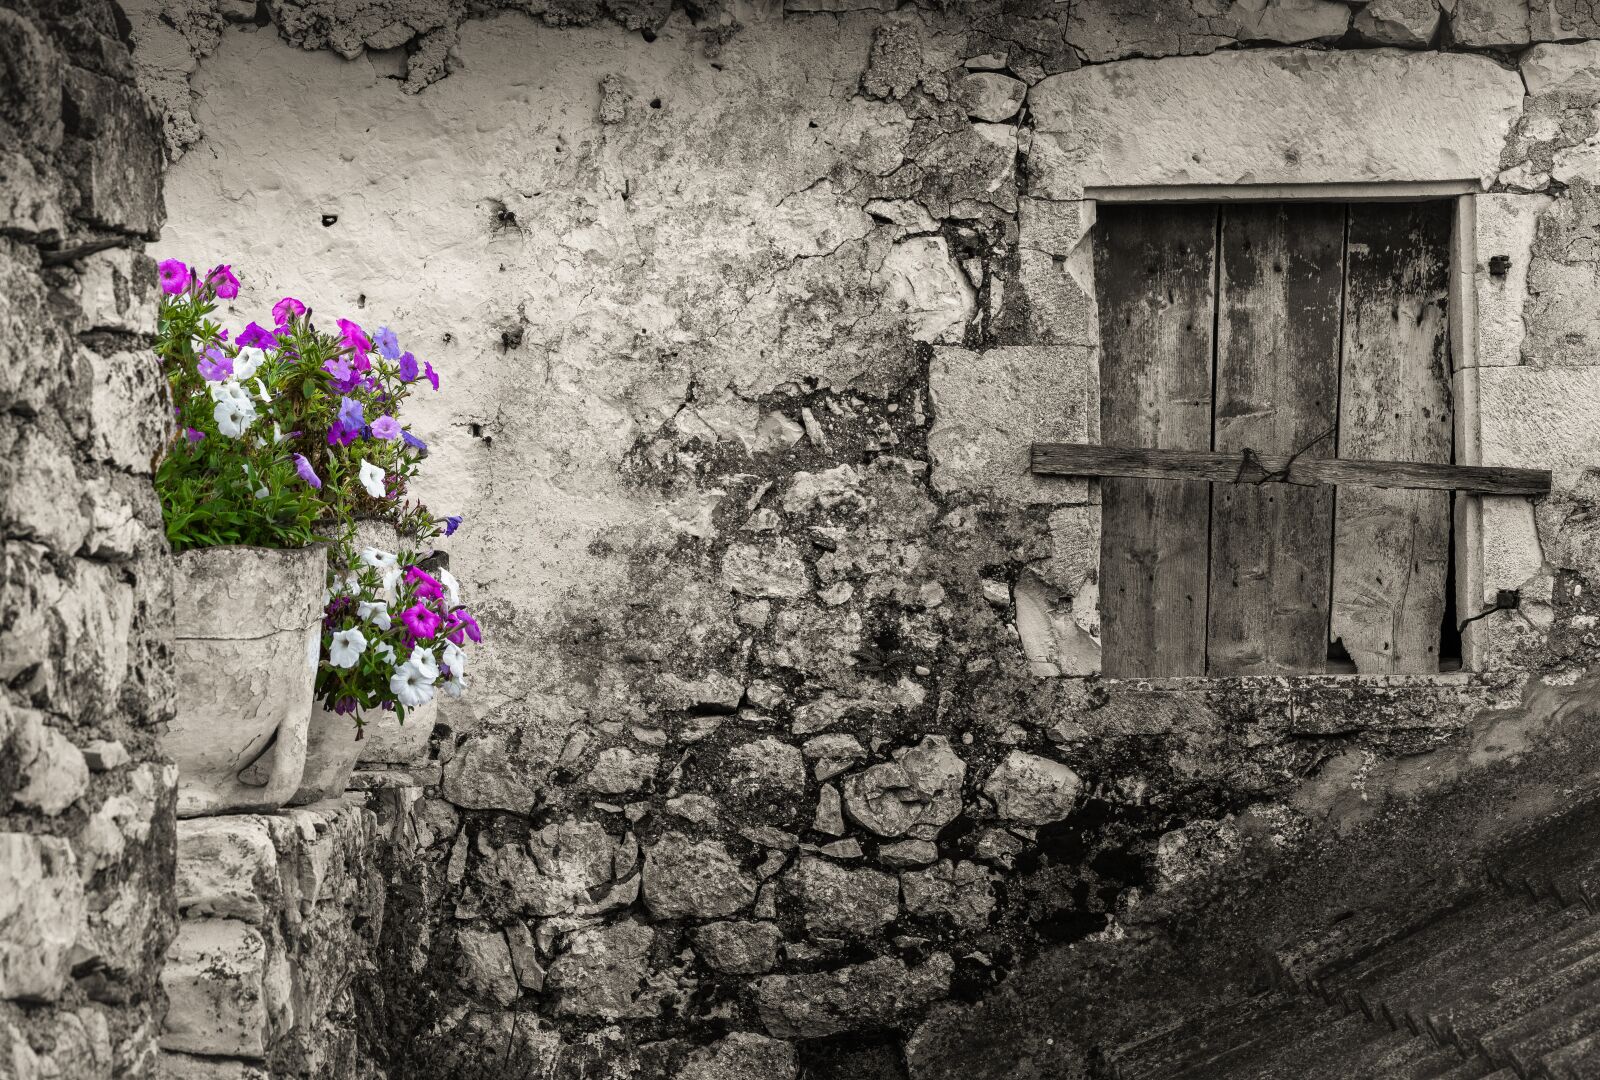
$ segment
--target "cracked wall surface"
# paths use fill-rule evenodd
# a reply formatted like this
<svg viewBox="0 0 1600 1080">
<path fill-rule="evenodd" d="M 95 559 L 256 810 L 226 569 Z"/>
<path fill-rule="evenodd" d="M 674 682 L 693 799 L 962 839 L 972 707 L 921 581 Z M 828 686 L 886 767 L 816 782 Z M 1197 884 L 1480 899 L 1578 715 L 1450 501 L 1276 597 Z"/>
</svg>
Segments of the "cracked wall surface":
<svg viewBox="0 0 1600 1080">
<path fill-rule="evenodd" d="M 518 10 L 397 3 L 128 6 L 139 83 L 166 119 L 169 217 L 159 253 L 240 270 L 239 323 L 289 293 L 332 316 L 388 325 L 443 373 L 443 392 L 420 398 L 418 430 L 433 448 L 420 494 L 468 523 L 448 544 L 489 631 L 471 696 L 442 710 L 433 750 L 441 777 L 417 806 L 425 855 L 396 876 L 378 950 L 386 966 L 354 987 L 363 1051 L 394 1077 L 501 1075 L 726 1077 L 1027 1075 L 1073 1075 L 1095 1038 L 1058 1026 L 1045 1050 L 1019 1018 L 1049 1006 L 1061 957 L 1140 944 L 1259 887 L 1261 845 L 1283 864 L 1316 859 L 1422 801 L 1518 761 L 1587 689 L 1576 676 L 1595 650 L 1590 530 L 1600 395 L 1583 341 L 1599 282 L 1587 244 L 1597 59 L 1574 12 L 1481 0 L 1353 5 L 1323 0 L 1164 5 L 1115 0 L 919 9 L 861 0 L 791 0 L 785 5 L 527 4 Z M 1479 318 L 1459 336 L 1457 395 L 1479 401 L 1470 437 L 1485 463 L 1558 467 L 1557 490 L 1546 500 L 1482 500 L 1475 589 L 1518 588 L 1523 606 L 1479 623 L 1480 671 L 1419 680 L 1100 681 L 1097 506 L 1093 484 L 1028 476 L 1027 443 L 1099 437 L 1090 184 L 1463 178 L 1481 184 L 1462 278 Z M 1165 100 L 1258 125 L 1241 158 L 1224 125 L 1153 128 Z M 1359 138 L 1373 144 L 1351 165 L 1340 150 Z M 1213 145 L 1220 172 L 1187 156 Z"/>
<path fill-rule="evenodd" d="M 150 475 L 152 457 L 168 429 L 159 373 L 150 350 L 156 269 L 142 249 L 162 225 L 160 130 L 136 88 L 127 45 L 110 4 L 24 3 L 0 8 L 0 449 L 0 899 L 0 1075 L 21 1080 L 149 1075 L 164 1005 L 158 973 L 175 926 L 172 890 L 175 768 L 159 759 L 154 737 L 171 711 L 169 563 Z"/>
</svg>

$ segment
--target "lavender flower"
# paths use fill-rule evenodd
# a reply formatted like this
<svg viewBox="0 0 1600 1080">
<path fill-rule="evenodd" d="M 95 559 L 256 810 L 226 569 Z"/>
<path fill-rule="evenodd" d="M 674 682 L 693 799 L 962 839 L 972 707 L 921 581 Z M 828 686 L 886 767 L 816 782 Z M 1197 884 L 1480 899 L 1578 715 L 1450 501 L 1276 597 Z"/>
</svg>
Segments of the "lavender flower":
<svg viewBox="0 0 1600 1080">
<path fill-rule="evenodd" d="M 400 352 L 396 334 L 386 326 L 379 329 L 375 336 L 376 347 L 380 355 L 392 361 L 399 358 Z"/>
<path fill-rule="evenodd" d="M 197 363 L 197 370 L 204 379 L 211 382 L 223 382 L 234 375 L 233 360 L 214 347 L 207 349 L 204 355 Z"/>
<path fill-rule="evenodd" d="M 392 441 L 402 436 L 402 430 L 397 420 L 393 416 L 384 415 L 373 421 L 370 428 L 372 437 L 386 441 Z"/>
<path fill-rule="evenodd" d="M 308 459 L 302 455 L 296 453 L 293 457 L 296 470 L 301 479 L 312 487 L 321 490 L 322 482 L 313 469 Z"/>
</svg>

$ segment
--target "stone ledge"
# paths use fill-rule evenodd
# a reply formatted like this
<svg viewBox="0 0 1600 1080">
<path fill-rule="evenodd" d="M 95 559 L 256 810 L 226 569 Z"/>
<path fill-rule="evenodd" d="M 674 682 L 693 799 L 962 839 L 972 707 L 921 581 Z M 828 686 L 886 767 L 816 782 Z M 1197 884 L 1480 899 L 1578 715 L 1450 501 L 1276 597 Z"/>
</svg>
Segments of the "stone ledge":
<svg viewBox="0 0 1600 1080">
<path fill-rule="evenodd" d="M 1499 155 L 1524 98 L 1521 78 L 1484 57 L 1387 49 L 1337 52 L 1265 49 L 1159 60 L 1130 60 L 1088 67 L 1043 79 L 1028 94 L 1036 125 L 1031 193 L 1057 199 L 1081 198 L 1084 188 L 1183 184 L 1383 182 L 1492 179 L 1499 171 Z"/>
</svg>

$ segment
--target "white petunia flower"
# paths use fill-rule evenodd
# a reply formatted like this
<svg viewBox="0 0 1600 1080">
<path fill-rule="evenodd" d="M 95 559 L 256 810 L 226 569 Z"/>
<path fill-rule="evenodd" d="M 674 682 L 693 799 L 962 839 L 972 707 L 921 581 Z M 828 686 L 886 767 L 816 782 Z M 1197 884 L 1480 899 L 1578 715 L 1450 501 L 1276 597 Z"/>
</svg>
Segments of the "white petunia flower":
<svg viewBox="0 0 1600 1080">
<path fill-rule="evenodd" d="M 220 382 L 212 382 L 207 384 L 208 392 L 215 403 L 225 400 L 235 400 L 253 406 L 249 393 L 235 380 L 230 379 Z"/>
<path fill-rule="evenodd" d="M 439 677 L 439 671 L 436 659 L 431 649 L 419 646 L 413 649 L 408 662 L 431 681 Z"/>
<path fill-rule="evenodd" d="M 256 418 L 255 408 L 248 401 L 242 402 L 232 398 L 217 400 L 213 415 L 220 434 L 230 438 L 239 438 Z"/>
<path fill-rule="evenodd" d="M 262 380 L 258 377 L 255 381 L 255 385 L 257 389 L 257 398 L 264 403 L 269 402 L 271 398 Z"/>
<path fill-rule="evenodd" d="M 433 679 L 427 677 L 411 663 L 407 663 L 396 669 L 390 681 L 390 688 L 400 703 L 408 708 L 414 708 L 429 702 L 434 697 Z"/>
<path fill-rule="evenodd" d="M 346 669 L 354 667 L 367 646 L 366 638 L 358 629 L 352 628 L 335 632 L 332 636 L 328 658 L 332 666 Z"/>
<path fill-rule="evenodd" d="M 359 476 L 361 484 L 370 496 L 376 499 L 384 498 L 386 494 L 384 483 L 384 470 L 363 458 L 360 463 Z"/>
<path fill-rule="evenodd" d="M 381 589 L 385 596 L 392 600 L 397 596 L 397 586 L 403 575 L 403 571 L 399 567 L 395 566 L 384 572 L 381 583 Z"/>
<path fill-rule="evenodd" d="M 373 623 L 381 630 L 386 631 L 390 629 L 392 624 L 386 603 L 381 601 L 360 601 L 357 606 L 358 616 L 365 621 Z"/>
<path fill-rule="evenodd" d="M 265 352 L 257 347 L 241 347 L 233 360 L 233 372 L 236 379 L 243 381 L 252 378 L 266 358 Z"/>
<path fill-rule="evenodd" d="M 367 566 L 382 570 L 388 570 L 398 565 L 398 559 L 397 555 L 371 547 L 366 547 L 360 553 L 360 561 Z"/>
<path fill-rule="evenodd" d="M 446 590 L 448 606 L 452 609 L 460 606 L 460 583 L 448 569 L 442 568 L 435 573 L 437 578 L 444 586 Z"/>
<path fill-rule="evenodd" d="M 374 652 L 388 664 L 394 667 L 396 660 L 396 655 L 392 646 L 388 643 L 380 640 L 374 647 Z"/>
<path fill-rule="evenodd" d="M 442 684 L 442 688 L 446 695 L 452 698 L 459 698 L 467 691 L 467 684 L 464 676 L 457 676 Z"/>
<path fill-rule="evenodd" d="M 463 675 L 466 664 L 466 654 L 456 643 L 447 641 L 441 652 L 441 661 L 450 671 L 453 677 Z"/>
</svg>

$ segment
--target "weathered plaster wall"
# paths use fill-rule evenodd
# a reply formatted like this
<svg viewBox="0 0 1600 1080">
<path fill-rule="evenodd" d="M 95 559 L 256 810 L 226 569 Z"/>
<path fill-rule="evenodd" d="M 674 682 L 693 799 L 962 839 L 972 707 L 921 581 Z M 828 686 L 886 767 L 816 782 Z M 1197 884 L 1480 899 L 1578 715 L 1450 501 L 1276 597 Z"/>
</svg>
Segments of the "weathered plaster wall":
<svg viewBox="0 0 1600 1080">
<path fill-rule="evenodd" d="M 126 41 L 110 3 L 21 2 L 0 8 L 0 1075 L 26 1080 L 142 1075 L 153 1062 L 163 1000 L 157 973 L 175 922 L 172 898 L 174 769 L 158 759 L 154 735 L 170 711 L 168 563 L 149 471 L 164 430 L 160 379 L 148 347 L 154 320 L 154 264 L 141 250 L 162 226 L 160 131 L 136 89 Z"/>
<path fill-rule="evenodd" d="M 1599 76 L 1588 44 L 1528 44 L 1588 34 L 1564 13 L 1501 3 L 1297 2 L 1232 4 L 1216 15 L 1126 0 L 937 12 L 795 1 L 750 7 L 543 6 L 516 13 L 404 5 L 130 6 L 143 85 L 167 114 L 171 218 L 161 253 L 236 264 L 242 320 L 289 292 L 334 315 L 389 325 L 444 374 L 444 392 L 420 402 L 434 507 L 467 515 L 451 564 L 490 612 L 473 694 L 440 714 L 441 784 L 418 806 L 427 856 L 407 870 L 384 931 L 388 969 L 358 993 L 371 1052 L 397 1076 L 537 1074 L 726 1077 L 960 1075 L 960 1005 L 904 1046 L 930 1006 L 978 998 L 1041 950 L 1156 935 L 1203 899 L 1253 888 L 1241 833 L 1286 854 L 1324 852 L 1335 837 L 1523 754 L 1586 687 L 1573 678 L 1594 656 L 1590 527 L 1600 405 L 1583 343 L 1600 283 L 1586 237 Z M 1480 180 L 1462 255 L 1478 318 L 1456 334 L 1464 447 L 1487 462 L 1558 467 L 1556 495 L 1483 505 L 1471 589 L 1519 588 L 1523 606 L 1478 624 L 1487 674 L 1416 681 L 1105 684 L 1098 680 L 1094 488 L 1027 476 L 1028 442 L 1096 437 L 1098 385 L 1087 184 L 1335 179 Z M 1197 138 L 1194 124 L 1146 130 L 1164 102 L 1209 102 L 1255 122 L 1262 101 L 1300 103 L 1243 144 L 1252 161 L 1220 172 L 1162 161 Z M 1379 142 L 1339 177 L 1339 146 L 1365 133 Z M 1077 1050 L 1066 1032 L 1038 1075 L 1063 1075 Z M 1238 44 L 1338 46 L 1339 51 L 1232 50 Z M 1508 708 L 1525 742 L 1489 737 Z"/>
</svg>

